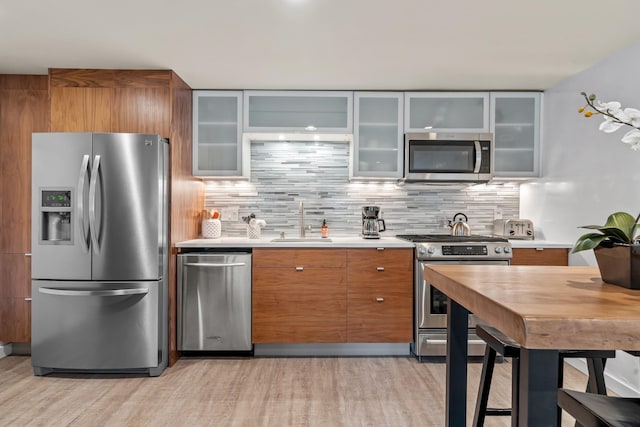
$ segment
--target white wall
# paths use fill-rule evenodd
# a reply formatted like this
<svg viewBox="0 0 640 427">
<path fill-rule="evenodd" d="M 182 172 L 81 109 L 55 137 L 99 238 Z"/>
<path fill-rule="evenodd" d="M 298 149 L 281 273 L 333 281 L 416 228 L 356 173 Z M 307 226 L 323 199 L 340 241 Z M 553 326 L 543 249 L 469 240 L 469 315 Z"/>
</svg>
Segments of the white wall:
<svg viewBox="0 0 640 427">
<path fill-rule="evenodd" d="M 622 50 L 594 66 L 561 82 L 544 93 L 542 170 L 544 178 L 521 186 L 521 217 L 533 220 L 537 230 L 548 240 L 574 242 L 585 230 L 576 227 L 587 224 L 602 224 L 610 213 L 617 211 L 626 211 L 636 216 L 640 211 L 640 153 L 632 150 L 619 140 L 631 128 L 623 128 L 610 135 L 599 131 L 600 117 L 585 118 L 576 111 L 585 103 L 579 92 L 595 93 L 600 101 L 620 101 L 624 107 L 640 108 L 640 42 Z M 621 353 L 607 365 L 608 385 L 624 395 L 640 394 L 640 361 Z M 574 265 L 596 265 L 592 251 L 586 251 L 570 256 L 570 263 Z"/>
</svg>

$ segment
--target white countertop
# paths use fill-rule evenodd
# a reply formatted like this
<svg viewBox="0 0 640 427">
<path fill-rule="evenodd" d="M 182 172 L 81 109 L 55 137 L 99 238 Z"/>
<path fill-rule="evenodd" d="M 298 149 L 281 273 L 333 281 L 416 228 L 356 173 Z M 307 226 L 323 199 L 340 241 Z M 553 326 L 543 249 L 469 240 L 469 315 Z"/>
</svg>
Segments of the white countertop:
<svg viewBox="0 0 640 427">
<path fill-rule="evenodd" d="M 280 237 L 276 235 L 264 236 L 259 239 L 249 239 L 245 237 L 223 237 L 216 239 L 193 239 L 177 243 L 175 247 L 182 248 L 251 248 L 258 247 L 281 248 L 289 248 L 293 247 L 300 248 L 308 247 L 321 248 L 375 248 L 379 247 L 392 248 L 413 248 L 414 244 L 408 241 L 389 236 L 385 236 L 378 239 L 364 239 L 359 236 L 329 236 L 328 241 L 314 237 L 309 241 L 301 241 L 273 242 L 272 240 Z"/>
<path fill-rule="evenodd" d="M 571 248 L 574 246 L 573 243 L 560 242 L 544 240 L 522 240 L 510 239 L 509 241 L 513 248 Z"/>
</svg>

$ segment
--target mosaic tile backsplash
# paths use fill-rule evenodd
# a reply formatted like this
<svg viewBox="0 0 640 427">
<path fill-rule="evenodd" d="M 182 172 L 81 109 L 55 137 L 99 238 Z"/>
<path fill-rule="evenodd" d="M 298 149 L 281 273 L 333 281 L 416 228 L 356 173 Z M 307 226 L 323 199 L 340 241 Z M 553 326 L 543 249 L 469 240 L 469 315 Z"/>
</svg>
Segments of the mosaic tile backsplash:
<svg viewBox="0 0 640 427">
<path fill-rule="evenodd" d="M 315 142 L 253 141 L 251 145 L 251 181 L 208 181 L 205 190 L 205 207 L 219 209 L 238 206 L 239 214 L 238 221 L 222 221 L 223 236 L 246 236 L 246 225 L 241 218 L 252 213 L 259 219 L 265 220 L 267 224 L 262 235 L 278 235 L 281 231 L 291 238 L 299 234 L 299 201 L 304 203 L 304 222 L 313 228 L 307 236 L 319 236 L 323 219 L 328 223 L 330 235 L 358 235 L 361 230 L 361 210 L 363 206 L 375 205 L 380 207 L 387 229 L 382 235 L 426 233 L 450 233 L 446 222 L 459 212 L 466 213 L 472 234 L 491 234 L 495 210 L 499 208 L 504 218 L 519 218 L 519 185 L 514 183 L 479 185 L 475 186 L 419 183 L 401 184 L 395 182 L 349 180 L 349 144 L 340 142 Z"/>
</svg>

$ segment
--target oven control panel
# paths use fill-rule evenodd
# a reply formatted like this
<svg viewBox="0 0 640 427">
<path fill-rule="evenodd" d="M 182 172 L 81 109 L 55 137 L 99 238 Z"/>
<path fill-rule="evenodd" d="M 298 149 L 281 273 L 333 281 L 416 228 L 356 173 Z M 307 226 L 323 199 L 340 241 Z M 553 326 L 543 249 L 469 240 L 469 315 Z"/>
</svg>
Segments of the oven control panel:
<svg viewBox="0 0 640 427">
<path fill-rule="evenodd" d="M 470 244 L 453 244 L 431 243 L 416 243 L 416 257 L 419 259 L 437 259 L 450 260 L 478 259 L 495 260 L 508 259 L 512 258 L 511 247 L 508 242 L 502 243 L 492 243 L 482 244 L 478 243 Z"/>
</svg>

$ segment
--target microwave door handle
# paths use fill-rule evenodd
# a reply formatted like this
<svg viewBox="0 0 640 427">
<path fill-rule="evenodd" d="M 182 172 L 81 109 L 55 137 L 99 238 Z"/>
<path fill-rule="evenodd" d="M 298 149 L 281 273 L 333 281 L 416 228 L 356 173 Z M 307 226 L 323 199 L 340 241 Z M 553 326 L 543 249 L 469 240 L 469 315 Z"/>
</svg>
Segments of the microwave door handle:
<svg viewBox="0 0 640 427">
<path fill-rule="evenodd" d="M 479 173 L 480 171 L 481 163 L 482 161 L 481 148 L 480 142 L 477 140 L 474 141 L 475 151 L 475 166 L 473 172 L 474 173 Z"/>
<path fill-rule="evenodd" d="M 88 230 L 86 225 L 84 216 L 85 200 L 84 196 L 86 181 L 86 177 L 90 175 L 89 165 L 90 155 L 84 155 L 81 165 L 78 184 L 78 195 L 76 199 L 78 222 L 80 226 L 81 235 L 81 239 L 85 252 L 89 252 L 89 241 Z"/>
</svg>

